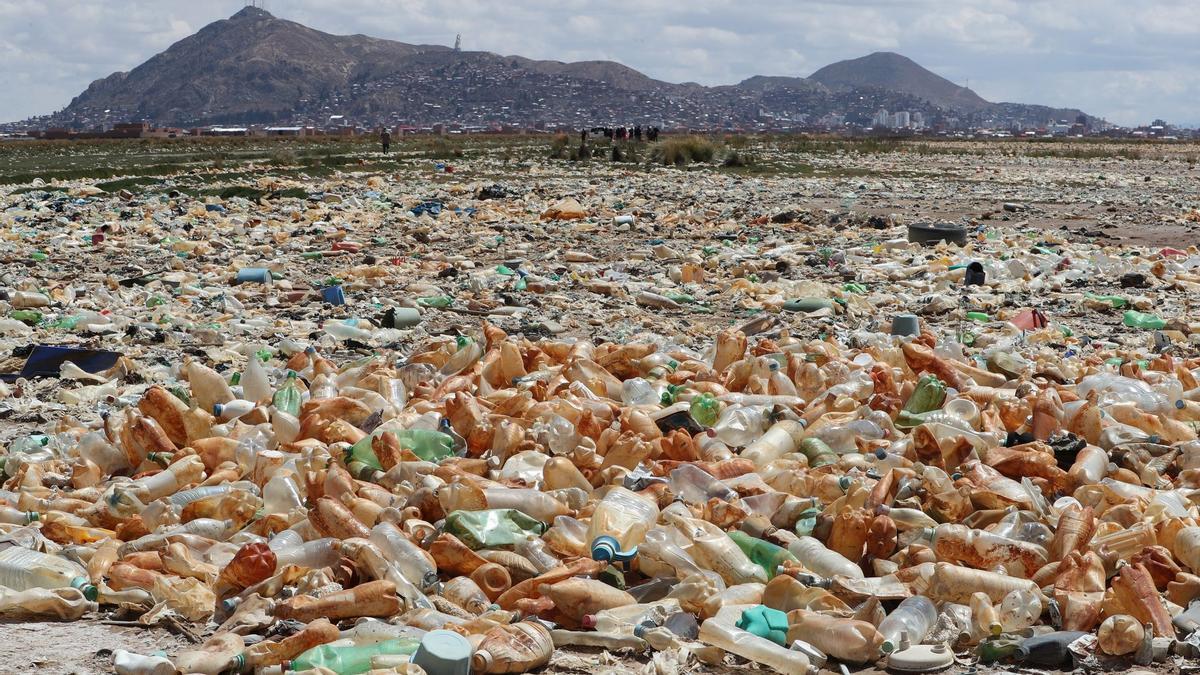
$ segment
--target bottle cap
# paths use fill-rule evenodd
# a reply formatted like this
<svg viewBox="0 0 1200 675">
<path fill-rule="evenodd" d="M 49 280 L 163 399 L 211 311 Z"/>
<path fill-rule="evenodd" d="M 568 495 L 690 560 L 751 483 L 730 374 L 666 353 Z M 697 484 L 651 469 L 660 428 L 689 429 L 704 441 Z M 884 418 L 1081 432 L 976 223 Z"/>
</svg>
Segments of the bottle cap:
<svg viewBox="0 0 1200 675">
<path fill-rule="evenodd" d="M 619 542 L 614 537 L 607 535 L 601 535 L 593 540 L 591 548 L 592 556 L 593 560 L 608 562 L 626 562 L 631 560 L 637 556 L 637 546 L 627 551 L 621 551 Z"/>
<path fill-rule="evenodd" d="M 466 638 L 456 632 L 445 630 L 434 630 L 425 634 L 412 658 L 412 663 L 421 667 L 431 675 L 469 675 L 472 664 L 472 646 Z"/>
<path fill-rule="evenodd" d="M 81 591 L 86 599 L 93 602 L 97 601 L 98 595 L 98 588 L 90 583 L 86 577 L 77 577 L 71 581 L 71 587 L 75 588 Z"/>
<path fill-rule="evenodd" d="M 581 622 L 581 626 L 586 629 L 591 630 L 595 629 L 597 622 L 597 616 L 593 614 L 589 614 L 582 617 Z"/>
<path fill-rule="evenodd" d="M 592 543 L 591 552 L 593 560 L 609 562 L 615 559 L 619 548 L 619 542 L 613 537 L 607 535 L 603 535 L 596 538 Z"/>
<path fill-rule="evenodd" d="M 226 405 L 220 403 L 216 403 L 213 407 L 213 415 L 217 417 L 221 417 L 223 411 Z"/>
</svg>

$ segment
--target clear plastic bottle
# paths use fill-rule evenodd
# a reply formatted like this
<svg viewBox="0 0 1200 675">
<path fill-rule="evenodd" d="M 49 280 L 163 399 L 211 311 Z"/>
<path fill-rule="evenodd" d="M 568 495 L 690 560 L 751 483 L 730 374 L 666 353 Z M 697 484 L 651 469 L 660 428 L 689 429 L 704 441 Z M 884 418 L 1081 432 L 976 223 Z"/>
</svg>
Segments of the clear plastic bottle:
<svg viewBox="0 0 1200 675">
<path fill-rule="evenodd" d="M 305 543 L 276 550 L 277 562 L 277 569 L 281 569 L 288 565 L 295 565 L 312 569 L 319 569 L 335 565 L 340 558 L 340 554 L 337 547 L 338 541 L 332 538 L 326 538 L 310 541 Z"/>
<path fill-rule="evenodd" d="M 661 393 L 648 381 L 638 376 L 624 381 L 622 385 L 622 402 L 628 406 L 643 406 L 658 405 L 661 400 Z"/>
<path fill-rule="evenodd" d="M 287 514 L 293 509 L 304 507 L 304 499 L 296 482 L 290 474 L 280 473 L 272 477 L 263 488 L 263 504 L 264 512 L 268 514 Z"/>
<path fill-rule="evenodd" d="M 902 641 L 914 645 L 921 643 L 933 628 L 937 620 L 937 609 L 929 598 L 920 595 L 907 598 L 890 614 L 880 623 L 878 629 L 883 638 L 881 649 L 885 654 L 889 654 L 901 648 Z"/>
<path fill-rule="evenodd" d="M 769 410 L 764 406 L 730 406 L 724 408 L 712 429 L 719 439 L 730 447 L 740 447 L 747 446 L 764 434 L 770 425 Z"/>
<path fill-rule="evenodd" d="M 807 675 L 811 666 L 809 659 L 803 653 L 783 647 L 767 639 L 759 637 L 736 627 L 736 622 L 750 605 L 729 605 L 721 608 L 717 614 L 703 622 L 700 629 L 699 640 L 705 643 L 772 669 L 784 675 Z"/>
<path fill-rule="evenodd" d="M 710 498 L 716 498 L 725 501 L 734 501 L 738 496 L 736 492 L 695 464 L 682 464 L 671 472 L 669 476 L 669 485 L 673 494 L 689 503 L 702 505 L 707 503 Z"/>
<path fill-rule="evenodd" d="M 767 575 L 764 569 L 754 563 L 725 531 L 709 522 L 692 518 L 675 518 L 673 523 L 692 543 L 690 550 L 693 558 L 702 566 L 717 573 L 730 585 L 753 583 L 766 583 Z"/>
<path fill-rule="evenodd" d="M 396 565 L 404 576 L 419 589 L 426 590 L 438 581 L 437 567 L 430 561 L 427 553 L 390 523 L 382 522 L 372 528 L 370 539 L 391 562 Z"/>
<path fill-rule="evenodd" d="M 65 588 L 79 588 L 89 600 L 95 600 L 97 596 L 97 588 L 89 583 L 86 570 L 77 564 L 60 557 L 47 554 L 18 546 L 12 546 L 0 552 L 0 586 L 20 591 L 36 588 L 56 589 Z"/>
<path fill-rule="evenodd" d="M 800 562 L 805 568 L 822 577 L 844 576 L 860 580 L 864 575 L 860 567 L 840 554 L 827 548 L 820 540 L 810 536 L 800 536 L 792 540 L 789 532 L 786 536 L 789 540 L 787 548 Z"/>
</svg>

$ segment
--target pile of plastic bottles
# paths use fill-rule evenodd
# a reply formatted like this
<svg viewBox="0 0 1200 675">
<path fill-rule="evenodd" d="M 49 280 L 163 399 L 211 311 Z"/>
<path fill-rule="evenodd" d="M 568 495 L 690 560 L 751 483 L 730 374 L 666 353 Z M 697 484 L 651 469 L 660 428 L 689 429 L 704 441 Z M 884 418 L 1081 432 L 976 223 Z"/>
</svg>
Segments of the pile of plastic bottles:
<svg viewBox="0 0 1200 675">
<path fill-rule="evenodd" d="M 669 654 L 677 668 L 722 661 L 722 651 L 785 673 L 803 674 L 834 661 L 924 672 L 951 666 L 956 656 L 1067 669 L 1088 661 L 1154 662 L 1195 654 L 1200 615 L 1200 533 L 1194 499 L 1200 480 L 1200 363 L 1162 354 L 1138 361 L 1098 349 L 1069 359 L 1032 347 L 1062 337 L 1051 327 L 1021 334 L 1021 345 L 1002 339 L 973 359 L 927 332 L 904 339 L 866 331 L 814 341 L 725 330 L 702 353 L 653 345 L 518 339 L 485 322 L 477 336 L 433 339 L 403 359 L 389 351 L 338 364 L 312 348 L 249 349 L 241 368 L 222 373 L 188 357 L 114 406 L 98 429 L 63 419 L 50 432 L 13 441 L 4 458 L 0 611 L 72 619 L 121 607 L 216 628 L 204 644 L 167 656 L 115 652 L 117 673 L 330 672 L 516 673 L 547 666 L 559 648 Z"/>
</svg>

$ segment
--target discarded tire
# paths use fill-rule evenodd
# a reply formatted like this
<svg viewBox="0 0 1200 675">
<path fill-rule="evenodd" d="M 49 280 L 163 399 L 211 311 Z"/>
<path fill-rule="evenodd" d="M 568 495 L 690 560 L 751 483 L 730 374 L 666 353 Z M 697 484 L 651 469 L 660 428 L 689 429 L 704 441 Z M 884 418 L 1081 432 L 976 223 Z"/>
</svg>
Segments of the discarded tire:
<svg viewBox="0 0 1200 675">
<path fill-rule="evenodd" d="M 967 234 L 964 226 L 952 223 L 918 223 L 908 225 L 908 241 L 925 245 L 934 245 L 942 241 L 962 246 L 966 244 Z"/>
</svg>

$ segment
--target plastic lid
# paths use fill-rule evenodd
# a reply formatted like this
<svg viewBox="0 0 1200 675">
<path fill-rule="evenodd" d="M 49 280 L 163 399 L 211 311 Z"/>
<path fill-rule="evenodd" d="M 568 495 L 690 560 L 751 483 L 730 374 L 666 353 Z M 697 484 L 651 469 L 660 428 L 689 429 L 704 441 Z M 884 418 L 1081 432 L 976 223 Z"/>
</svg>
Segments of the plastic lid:
<svg viewBox="0 0 1200 675">
<path fill-rule="evenodd" d="M 892 653 L 888 658 L 887 665 L 889 669 L 908 672 L 929 672 L 950 667 L 954 662 L 954 653 L 943 644 L 936 645 L 916 645 L 902 651 Z"/>
<path fill-rule="evenodd" d="M 456 632 L 445 630 L 434 630 L 425 634 L 412 658 L 412 663 L 420 666 L 430 675 L 469 675 L 472 664 L 472 646 L 466 638 Z"/>
<path fill-rule="evenodd" d="M 590 630 L 595 628 L 597 624 L 597 616 L 593 614 L 589 614 L 582 617 L 581 622 L 580 621 L 582 627 Z"/>
<path fill-rule="evenodd" d="M 81 591 L 86 599 L 93 602 L 97 601 L 98 595 L 98 588 L 90 583 L 86 577 L 77 577 L 71 581 L 71 586 Z"/>
<path fill-rule="evenodd" d="M 597 561 L 612 562 L 614 561 L 621 562 L 632 560 L 636 555 L 637 551 L 637 546 L 627 551 L 622 551 L 618 540 L 611 536 L 607 535 L 602 535 L 595 538 L 592 543 L 591 549 L 592 559 Z"/>
</svg>

